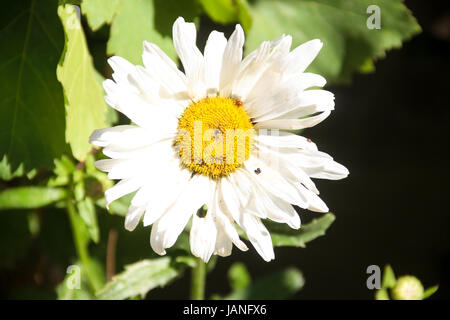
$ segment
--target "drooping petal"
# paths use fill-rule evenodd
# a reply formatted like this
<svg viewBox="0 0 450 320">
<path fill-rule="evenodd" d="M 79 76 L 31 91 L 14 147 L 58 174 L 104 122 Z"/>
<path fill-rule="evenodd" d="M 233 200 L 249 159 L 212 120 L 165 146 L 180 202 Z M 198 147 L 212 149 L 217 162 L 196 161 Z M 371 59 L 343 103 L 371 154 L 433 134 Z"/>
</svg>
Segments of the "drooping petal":
<svg viewBox="0 0 450 320">
<path fill-rule="evenodd" d="M 216 245 L 216 240 L 218 232 L 216 225 L 213 219 L 212 213 L 208 212 L 205 217 L 201 218 L 197 214 L 193 214 L 192 225 L 190 232 L 190 248 L 193 255 L 200 258 L 205 262 L 208 262 L 211 256 L 214 252 Z"/>
<path fill-rule="evenodd" d="M 164 254 L 166 248 L 173 246 L 179 235 L 182 231 L 193 214 L 195 214 L 200 207 L 207 202 L 208 187 L 209 185 L 208 179 L 202 176 L 194 176 L 190 181 L 173 206 L 169 208 L 165 214 L 158 220 L 154 224 L 152 228 L 151 245 L 157 253 Z"/>
</svg>

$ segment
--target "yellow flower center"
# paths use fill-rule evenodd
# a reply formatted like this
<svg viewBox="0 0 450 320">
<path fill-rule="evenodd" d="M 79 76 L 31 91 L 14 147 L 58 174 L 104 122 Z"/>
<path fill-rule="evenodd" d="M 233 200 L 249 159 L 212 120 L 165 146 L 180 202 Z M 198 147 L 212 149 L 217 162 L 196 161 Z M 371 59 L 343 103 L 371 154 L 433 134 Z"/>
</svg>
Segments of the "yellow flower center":
<svg viewBox="0 0 450 320">
<path fill-rule="evenodd" d="M 195 173 L 204 175 L 215 179 L 226 176 L 241 166 L 249 157 L 253 144 L 254 131 L 252 121 L 245 111 L 240 101 L 222 97 L 208 97 L 189 105 L 183 113 L 178 123 L 178 136 L 174 144 L 183 165 Z"/>
</svg>

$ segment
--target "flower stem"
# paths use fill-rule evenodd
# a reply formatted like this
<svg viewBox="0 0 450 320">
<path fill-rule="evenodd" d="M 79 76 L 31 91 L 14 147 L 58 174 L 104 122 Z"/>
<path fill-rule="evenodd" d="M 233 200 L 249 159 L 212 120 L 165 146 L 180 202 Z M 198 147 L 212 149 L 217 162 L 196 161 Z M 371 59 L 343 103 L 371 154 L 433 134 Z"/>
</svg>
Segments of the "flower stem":
<svg viewBox="0 0 450 320">
<path fill-rule="evenodd" d="M 200 258 L 196 258 L 196 266 L 192 269 L 191 276 L 191 300 L 203 300 L 205 299 L 204 295 L 205 291 L 206 275 L 206 264 Z"/>
<path fill-rule="evenodd" d="M 86 241 L 84 233 L 85 232 L 81 227 L 82 221 L 78 221 L 81 219 L 78 215 L 72 200 L 68 196 L 66 203 L 68 213 L 70 221 L 77 254 L 82 264 L 86 274 L 89 284 L 94 292 L 100 289 L 102 285 L 102 280 L 95 275 L 87 247 L 88 243 Z"/>
</svg>

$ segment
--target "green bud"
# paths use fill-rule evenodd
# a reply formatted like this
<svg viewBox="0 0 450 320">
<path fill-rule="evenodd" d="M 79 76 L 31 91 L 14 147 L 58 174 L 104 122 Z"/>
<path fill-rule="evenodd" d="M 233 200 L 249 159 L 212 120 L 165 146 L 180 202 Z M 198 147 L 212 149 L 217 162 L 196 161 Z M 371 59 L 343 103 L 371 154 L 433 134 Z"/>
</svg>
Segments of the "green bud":
<svg viewBox="0 0 450 320">
<path fill-rule="evenodd" d="M 398 278 L 397 282 L 395 286 L 392 290 L 392 295 L 395 300 L 423 300 L 424 289 L 422 284 L 416 277 L 412 276 L 403 276 Z"/>
</svg>

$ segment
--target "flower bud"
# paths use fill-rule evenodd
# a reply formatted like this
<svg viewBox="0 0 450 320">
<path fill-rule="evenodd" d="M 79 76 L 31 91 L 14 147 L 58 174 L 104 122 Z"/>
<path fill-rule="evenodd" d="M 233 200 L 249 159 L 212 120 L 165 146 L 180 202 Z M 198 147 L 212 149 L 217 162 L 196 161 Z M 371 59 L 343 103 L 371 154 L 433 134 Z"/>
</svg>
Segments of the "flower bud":
<svg viewBox="0 0 450 320">
<path fill-rule="evenodd" d="M 422 300 L 424 292 L 423 286 L 417 278 L 413 276 L 401 276 L 397 281 L 395 286 L 392 290 L 392 295 L 395 300 Z"/>
</svg>

